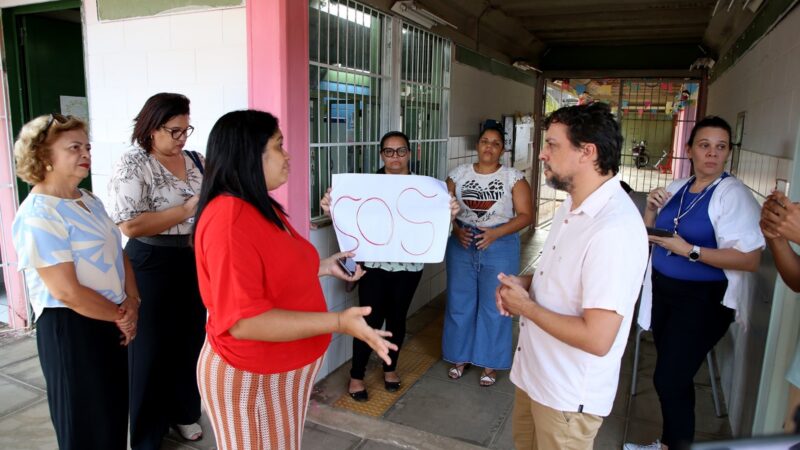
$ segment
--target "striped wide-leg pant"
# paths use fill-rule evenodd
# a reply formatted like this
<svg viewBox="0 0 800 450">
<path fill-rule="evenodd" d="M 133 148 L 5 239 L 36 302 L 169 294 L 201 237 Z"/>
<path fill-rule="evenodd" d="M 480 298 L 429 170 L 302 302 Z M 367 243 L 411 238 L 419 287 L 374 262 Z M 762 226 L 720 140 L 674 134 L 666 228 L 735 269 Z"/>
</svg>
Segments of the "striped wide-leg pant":
<svg viewBox="0 0 800 450">
<path fill-rule="evenodd" d="M 225 362 L 206 341 L 201 352 L 197 369 L 198 384 L 204 409 L 209 414 L 216 438 L 217 447 L 221 450 L 235 450 L 299 449 L 312 386 L 322 362 L 323 357 L 303 367 L 292 371 L 273 374 L 258 374 L 237 369 Z"/>
</svg>

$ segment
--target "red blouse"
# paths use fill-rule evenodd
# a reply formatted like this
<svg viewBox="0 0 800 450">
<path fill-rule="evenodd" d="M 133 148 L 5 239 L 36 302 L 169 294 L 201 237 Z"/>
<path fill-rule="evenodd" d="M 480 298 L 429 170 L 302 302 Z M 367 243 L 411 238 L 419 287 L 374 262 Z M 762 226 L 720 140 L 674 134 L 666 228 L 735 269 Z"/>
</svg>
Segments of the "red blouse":
<svg viewBox="0 0 800 450">
<path fill-rule="evenodd" d="M 215 198 L 205 208 L 196 229 L 195 249 L 199 286 L 203 301 L 208 311 L 207 338 L 213 348 L 226 362 L 239 369 L 261 374 L 285 372 L 305 366 L 320 357 L 326 350 L 331 338 L 328 334 L 287 342 L 270 342 L 236 339 L 228 331 L 239 319 L 254 317 L 273 308 L 298 311 L 325 312 L 327 308 L 318 277 L 319 256 L 315 248 L 303 238 L 285 221 L 292 234 L 282 230 L 262 216 L 255 207 L 238 198 L 223 195 Z"/>
</svg>

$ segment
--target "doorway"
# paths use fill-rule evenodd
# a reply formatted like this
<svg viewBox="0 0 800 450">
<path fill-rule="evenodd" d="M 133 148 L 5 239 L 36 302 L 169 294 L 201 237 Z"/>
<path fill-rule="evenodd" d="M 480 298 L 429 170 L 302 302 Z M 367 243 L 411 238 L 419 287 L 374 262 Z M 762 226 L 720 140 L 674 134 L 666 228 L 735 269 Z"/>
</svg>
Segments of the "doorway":
<svg viewBox="0 0 800 450">
<path fill-rule="evenodd" d="M 77 116 L 88 121 L 88 108 L 84 62 L 81 7 L 81 0 L 63 0 L 2 9 L 2 33 L 7 84 L 6 123 L 10 143 L 14 141 L 23 124 L 40 115 L 55 113 Z M 10 228 L 17 206 L 29 193 L 31 186 L 17 179 L 0 184 L 0 234 L 0 268 L 2 272 L 0 287 L 0 321 L 15 327 L 29 326 L 31 315 L 21 278 L 13 262 L 17 259 L 11 246 Z M 0 164 L 5 173 L 13 174 L 13 147 L 0 156 Z M 91 189 L 91 177 L 87 177 L 81 184 L 82 188 Z"/>
</svg>

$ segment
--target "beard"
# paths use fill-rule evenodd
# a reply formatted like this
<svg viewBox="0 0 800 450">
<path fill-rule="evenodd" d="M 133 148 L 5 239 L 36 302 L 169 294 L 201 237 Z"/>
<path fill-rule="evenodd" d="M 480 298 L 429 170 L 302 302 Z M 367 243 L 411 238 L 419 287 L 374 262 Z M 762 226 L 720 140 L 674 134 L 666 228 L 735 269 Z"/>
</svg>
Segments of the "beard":
<svg viewBox="0 0 800 450">
<path fill-rule="evenodd" d="M 573 177 L 569 176 L 560 176 L 551 171 L 550 176 L 546 178 L 546 184 L 554 189 L 569 192 L 572 190 L 573 184 Z"/>
</svg>

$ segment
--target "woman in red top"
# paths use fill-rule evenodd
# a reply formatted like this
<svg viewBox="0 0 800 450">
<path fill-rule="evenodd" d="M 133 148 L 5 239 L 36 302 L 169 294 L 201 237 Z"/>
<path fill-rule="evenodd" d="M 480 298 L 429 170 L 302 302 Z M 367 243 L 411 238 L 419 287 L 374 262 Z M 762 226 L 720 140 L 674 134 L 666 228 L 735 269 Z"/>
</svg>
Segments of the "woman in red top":
<svg viewBox="0 0 800 450">
<path fill-rule="evenodd" d="M 347 276 L 337 263 L 337 258 L 354 255 L 342 252 L 321 260 L 314 247 L 289 224 L 282 208 L 268 193 L 287 182 L 289 154 L 283 148 L 283 138 L 276 118 L 268 113 L 249 110 L 230 112 L 219 119 L 209 135 L 206 159 L 206 171 L 199 200 L 194 241 L 200 292 L 208 310 L 207 339 L 198 362 L 198 381 L 204 407 L 211 417 L 218 448 L 296 449 L 300 447 L 305 414 L 312 385 L 333 332 L 348 334 L 366 342 L 388 363 L 388 351 L 398 349 L 384 338 L 391 334 L 370 328 L 363 318 L 371 312 L 369 307 L 355 307 L 339 312 L 328 312 L 318 277 L 330 275 L 353 282 L 364 274 L 360 267 L 353 276 Z"/>
</svg>

